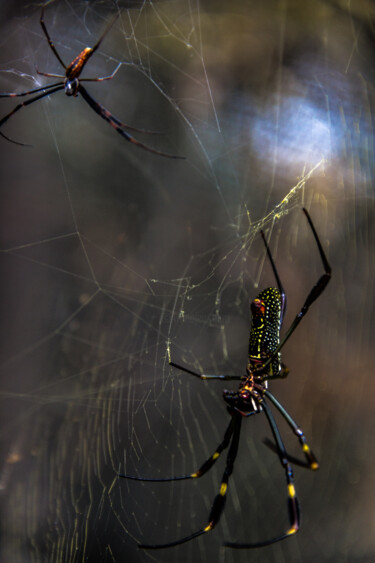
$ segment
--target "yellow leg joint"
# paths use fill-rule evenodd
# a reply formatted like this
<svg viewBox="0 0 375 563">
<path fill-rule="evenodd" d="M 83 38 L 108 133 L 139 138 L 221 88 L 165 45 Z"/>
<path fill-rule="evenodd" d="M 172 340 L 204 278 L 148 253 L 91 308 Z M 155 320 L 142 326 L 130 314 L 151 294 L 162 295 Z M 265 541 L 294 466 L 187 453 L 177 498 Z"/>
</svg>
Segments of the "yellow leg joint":
<svg viewBox="0 0 375 563">
<path fill-rule="evenodd" d="M 296 494 L 294 485 L 293 484 L 289 484 L 288 487 L 288 493 L 290 498 L 294 498 Z"/>
<path fill-rule="evenodd" d="M 213 526 L 212 527 L 212 523 L 211 523 L 207 525 L 205 529 L 204 527 L 204 532 L 208 532 L 212 530 Z"/>
<path fill-rule="evenodd" d="M 221 455 L 217 452 L 215 452 L 212 457 L 213 460 L 219 459 L 217 458 Z"/>
<path fill-rule="evenodd" d="M 294 526 L 288 530 L 287 533 L 288 537 L 290 535 L 294 535 L 296 532 L 297 534 L 298 528 Z"/>
<path fill-rule="evenodd" d="M 227 489 L 227 485 L 226 483 L 222 483 L 220 489 L 220 495 L 223 496 L 226 494 Z"/>
</svg>

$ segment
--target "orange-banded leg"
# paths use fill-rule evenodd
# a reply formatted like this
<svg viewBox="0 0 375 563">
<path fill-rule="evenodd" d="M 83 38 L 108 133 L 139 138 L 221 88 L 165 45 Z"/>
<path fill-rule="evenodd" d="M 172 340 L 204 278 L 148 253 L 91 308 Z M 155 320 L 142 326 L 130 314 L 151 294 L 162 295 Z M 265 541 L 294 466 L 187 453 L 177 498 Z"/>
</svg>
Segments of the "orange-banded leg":
<svg viewBox="0 0 375 563">
<path fill-rule="evenodd" d="M 80 83 L 77 91 L 78 91 L 91 108 L 113 127 L 116 131 L 128 141 L 152 153 L 169 158 L 178 159 L 185 159 L 185 157 L 162 152 L 152 148 L 139 141 L 125 131 L 124 130 L 125 125 L 108 111 L 105 107 L 94 99 Z"/>
<path fill-rule="evenodd" d="M 290 522 L 290 526 L 287 531 L 280 535 L 265 541 L 253 543 L 243 543 L 227 542 L 223 545 L 227 547 L 236 548 L 254 548 L 266 546 L 277 542 L 287 538 L 299 531 L 300 523 L 300 518 L 299 503 L 297 498 L 294 484 L 293 471 L 288 459 L 287 453 L 274 417 L 265 400 L 262 400 L 262 407 L 266 415 L 276 443 L 280 461 L 285 471 L 288 499 L 288 509 Z"/>
<path fill-rule="evenodd" d="M 302 450 L 306 458 L 308 466 L 311 470 L 316 470 L 320 467 L 317 459 L 314 454 L 311 450 L 307 443 L 305 436 L 302 430 L 292 418 L 286 410 L 272 394 L 266 389 L 265 394 L 279 411 L 291 428 L 296 436 L 297 436 L 301 445 Z"/>
<path fill-rule="evenodd" d="M 226 465 L 219 491 L 214 500 L 212 506 L 209 516 L 207 525 L 196 532 L 180 539 L 175 541 L 163 544 L 139 544 L 139 548 L 152 549 L 157 549 L 173 547 L 189 541 L 212 530 L 219 521 L 225 506 L 229 477 L 232 473 L 235 460 L 237 455 L 242 418 L 240 414 L 234 413 L 229 427 L 226 432 L 226 436 L 228 436 L 228 442 L 232 437 L 230 447 L 228 452 Z M 207 461 L 208 466 L 203 465 L 201 469 L 205 466 L 205 472 L 210 468 L 217 458 L 210 463 L 210 460 Z"/>
<path fill-rule="evenodd" d="M 227 428 L 222 442 L 218 446 L 215 451 L 201 466 L 198 470 L 192 473 L 183 475 L 163 478 L 145 478 L 136 476 L 132 476 L 124 474 L 119 474 L 119 478 L 120 477 L 133 480 L 155 482 L 163 482 L 199 478 L 209 471 L 214 464 L 219 458 L 223 450 L 225 450 L 228 446 L 234 430 L 234 421 L 232 416 L 230 423 Z"/>
</svg>

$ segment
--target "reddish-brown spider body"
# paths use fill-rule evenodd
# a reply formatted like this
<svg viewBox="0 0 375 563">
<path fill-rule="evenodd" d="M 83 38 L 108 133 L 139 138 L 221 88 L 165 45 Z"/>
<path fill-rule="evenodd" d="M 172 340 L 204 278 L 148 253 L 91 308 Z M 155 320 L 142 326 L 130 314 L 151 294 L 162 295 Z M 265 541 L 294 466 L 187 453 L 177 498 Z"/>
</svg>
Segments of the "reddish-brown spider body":
<svg viewBox="0 0 375 563">
<path fill-rule="evenodd" d="M 82 72 L 83 68 L 93 53 L 93 49 L 89 47 L 86 47 L 68 66 L 66 69 L 66 78 L 69 80 L 73 80 L 79 77 Z"/>
</svg>

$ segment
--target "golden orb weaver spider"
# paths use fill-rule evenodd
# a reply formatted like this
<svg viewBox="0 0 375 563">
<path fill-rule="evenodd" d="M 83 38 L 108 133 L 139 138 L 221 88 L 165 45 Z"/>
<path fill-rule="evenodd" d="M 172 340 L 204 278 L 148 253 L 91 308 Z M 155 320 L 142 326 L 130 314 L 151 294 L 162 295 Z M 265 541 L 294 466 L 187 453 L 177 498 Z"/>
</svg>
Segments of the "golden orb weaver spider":
<svg viewBox="0 0 375 563">
<path fill-rule="evenodd" d="M 112 79 L 115 75 L 121 65 L 119 64 L 111 75 L 105 77 L 87 78 L 79 78 L 85 65 L 98 48 L 118 18 L 118 13 L 108 25 L 93 48 L 87 47 L 67 66 L 65 65 L 48 33 L 44 20 L 44 6 L 41 12 L 40 20 L 40 24 L 49 46 L 55 56 L 65 71 L 65 75 L 53 74 L 41 72 L 36 68 L 37 72 L 40 76 L 59 78 L 64 80 L 51 84 L 20 93 L 0 93 L 0 98 L 9 97 L 21 97 L 33 94 L 37 95 L 18 105 L 0 120 L 0 127 L 2 127 L 13 115 L 24 107 L 60 90 L 64 90 L 66 95 L 76 97 L 80 94 L 85 102 L 101 117 L 106 121 L 124 138 L 137 146 L 155 154 L 166 157 L 176 159 L 183 159 L 186 157 L 169 154 L 159 151 L 139 141 L 123 129 L 150 134 L 155 134 L 155 132 L 135 128 L 123 123 L 92 97 L 83 86 L 81 82 L 98 82 Z M 23 146 L 28 146 L 25 144 L 11 139 L 0 131 L 0 135 L 7 140 L 15 144 Z"/>
<path fill-rule="evenodd" d="M 229 479 L 232 473 L 238 449 L 242 418 L 264 412 L 271 428 L 280 462 L 285 472 L 287 488 L 287 497 L 290 526 L 285 532 L 267 540 L 251 543 L 224 542 L 224 546 L 234 548 L 254 548 L 266 546 L 294 535 L 300 529 L 300 511 L 294 483 L 293 470 L 278 427 L 267 401 L 269 400 L 282 416 L 298 438 L 309 468 L 315 471 L 319 467 L 317 459 L 308 445 L 303 432 L 286 410 L 267 388 L 268 380 L 286 377 L 289 371 L 281 361 L 281 350 L 313 303 L 324 291 L 331 277 L 331 269 L 307 209 L 303 209 L 315 239 L 324 269 L 324 273 L 310 291 L 303 306 L 280 341 L 280 331 L 285 313 L 287 301 L 272 255 L 263 232 L 261 233 L 278 287 L 264 289 L 251 303 L 252 323 L 250 332 L 248 362 L 245 376 L 227 375 L 211 375 L 201 374 L 170 361 L 170 365 L 202 380 L 241 380 L 238 391 L 224 390 L 223 397 L 231 418 L 223 439 L 214 452 L 197 470 L 190 474 L 164 478 L 148 478 L 119 474 L 123 478 L 142 481 L 164 482 L 199 478 L 209 471 L 219 458 L 222 452 L 229 446 L 225 468 L 219 491 L 213 502 L 207 524 L 197 531 L 178 540 L 162 544 L 138 544 L 141 548 L 156 549 L 173 547 L 187 542 L 212 530 L 219 521 L 224 509 Z"/>
</svg>

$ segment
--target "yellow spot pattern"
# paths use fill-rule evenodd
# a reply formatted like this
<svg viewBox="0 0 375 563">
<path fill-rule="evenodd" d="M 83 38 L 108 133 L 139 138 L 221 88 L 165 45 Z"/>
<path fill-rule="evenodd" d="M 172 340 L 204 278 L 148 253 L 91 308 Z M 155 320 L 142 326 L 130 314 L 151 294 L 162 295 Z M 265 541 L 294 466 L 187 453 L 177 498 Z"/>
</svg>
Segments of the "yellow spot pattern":
<svg viewBox="0 0 375 563">
<path fill-rule="evenodd" d="M 295 488 L 293 484 L 289 484 L 288 486 L 288 490 L 289 496 L 290 498 L 294 498 L 296 493 L 295 492 Z"/>
</svg>

